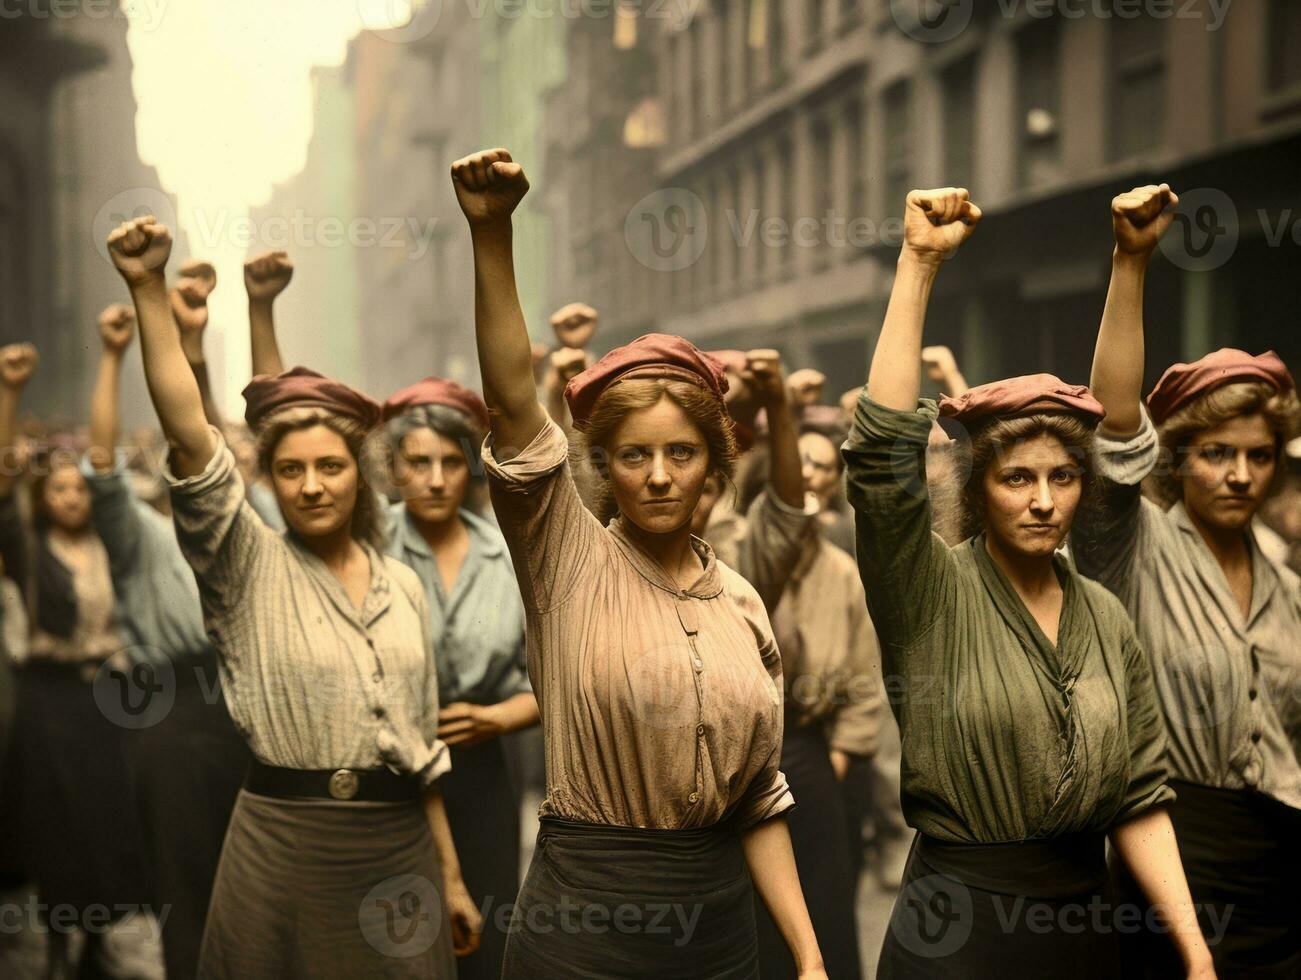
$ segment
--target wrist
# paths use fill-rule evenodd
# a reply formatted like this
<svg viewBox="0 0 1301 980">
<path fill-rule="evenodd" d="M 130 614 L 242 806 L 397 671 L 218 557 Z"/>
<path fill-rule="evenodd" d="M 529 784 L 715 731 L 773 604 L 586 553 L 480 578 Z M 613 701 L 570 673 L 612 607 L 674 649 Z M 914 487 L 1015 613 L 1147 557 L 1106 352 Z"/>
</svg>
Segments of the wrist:
<svg viewBox="0 0 1301 980">
<path fill-rule="evenodd" d="M 165 274 L 162 269 L 156 269 L 137 276 L 123 275 L 129 290 L 133 296 L 140 294 L 145 294 L 157 291 L 166 294 L 166 285 Z"/>
<path fill-rule="evenodd" d="M 936 276 L 945 258 L 941 253 L 930 251 L 920 251 L 906 246 L 901 250 L 897 265 L 897 273 L 909 273 L 932 279 Z"/>
<path fill-rule="evenodd" d="M 504 238 L 509 239 L 513 232 L 513 223 L 510 216 L 479 222 L 470 221 L 470 229 L 473 243 L 497 241 Z"/>
<path fill-rule="evenodd" d="M 1150 260 L 1152 252 L 1150 250 L 1138 253 L 1122 251 L 1117 245 L 1113 250 L 1112 265 L 1115 270 L 1141 274 L 1145 272 Z"/>
</svg>

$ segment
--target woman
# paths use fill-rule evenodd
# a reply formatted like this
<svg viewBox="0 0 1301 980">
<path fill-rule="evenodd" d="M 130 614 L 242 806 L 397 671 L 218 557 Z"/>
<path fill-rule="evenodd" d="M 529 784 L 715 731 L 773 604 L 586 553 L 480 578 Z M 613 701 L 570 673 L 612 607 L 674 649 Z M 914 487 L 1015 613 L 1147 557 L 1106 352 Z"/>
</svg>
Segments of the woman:
<svg viewBox="0 0 1301 980">
<path fill-rule="evenodd" d="M 463 158 L 452 166 L 453 185 L 472 232 L 476 270 L 476 334 L 492 433 L 484 451 L 494 506 L 515 565 L 527 614 L 530 672 L 542 711 L 548 788 L 537 850 L 520 895 L 516 928 L 508 942 L 504 975 L 537 978 L 610 977 L 755 977 L 757 969 L 753 898 L 756 885 L 793 951 L 802 977 L 826 977 L 797 877 L 783 813 L 794 805 L 778 766 L 781 742 L 780 659 L 758 594 L 689 533 L 692 516 L 708 472 L 726 473 L 736 455 L 721 366 L 681 339 L 652 335 L 612 353 L 571 381 L 565 398 L 604 483 L 603 495 L 619 516 L 604 528 L 579 500 L 568 461 L 568 441 L 538 404 L 532 379 L 530 344 L 514 283 L 510 215 L 527 190 L 527 179 L 504 149 Z"/>
<path fill-rule="evenodd" d="M 378 501 L 360 472 L 364 437 L 379 421 L 379 406 L 356 392 L 304 369 L 255 380 L 246 390 L 247 414 L 290 532 L 281 537 L 266 527 L 248 504 L 233 455 L 205 417 L 198 386 L 186 363 L 168 305 L 163 273 L 171 246 L 169 231 L 147 216 L 124 223 L 109 236 L 109 251 L 135 302 L 149 390 L 172 451 L 169 462 L 177 536 L 200 586 L 206 626 L 221 659 L 221 680 L 229 711 L 255 757 L 233 813 L 215 883 L 200 958 L 200 976 L 369 976 L 401 970 L 406 976 L 454 977 L 453 953 L 473 950 L 478 918 L 462 882 L 437 781 L 449 768 L 447 747 L 436 738 L 438 694 L 423 593 L 415 573 L 377 551 L 381 528 Z"/>
<path fill-rule="evenodd" d="M 98 705 L 96 696 L 112 692 L 112 672 L 125 665 L 127 644 L 118 623 L 108 555 L 92 523 L 91 498 L 72 451 L 57 450 L 33 462 L 37 473 L 31 484 L 32 535 L 20 514 L 12 474 L 0 472 L 0 555 L 32 612 L 29 657 L 19 670 L 14 745 L 7 807 L 13 807 L 24 860 L 46 908 L 76 909 L 79 923 L 94 905 L 120 911 L 148 900 L 141 870 L 143 856 L 131 798 L 120 791 L 127 782 L 126 729 Z M 38 363 L 37 351 L 28 344 L 0 349 L 0 446 L 14 446 L 18 402 Z M 47 931 L 49 968 L 55 976 L 69 968 L 69 933 L 65 928 Z M 103 929 L 87 929 L 80 968 L 90 970 L 98 958 Z"/>
<path fill-rule="evenodd" d="M 1152 252 L 1171 221 L 1177 199 L 1165 184 L 1135 189 L 1112 202 L 1115 237 L 1112 278 L 1095 354 L 1092 383 L 1108 414 L 1097 444 L 1105 490 L 1100 507 L 1086 515 L 1072 536 L 1079 569 L 1112 590 L 1130 612 L 1149 658 L 1171 746 L 1170 759 L 1178 800 L 1171 813 L 1194 900 L 1202 907 L 1213 953 L 1220 976 L 1289 977 L 1301 976 L 1301 906 L 1294 881 L 1301 859 L 1301 597 L 1296 577 L 1264 557 L 1252 529 L 1255 515 L 1284 477 L 1283 448 L 1301 424 L 1301 411 L 1292 377 L 1278 357 L 1225 349 L 1167 370 L 1142 407 L 1144 348 L 1142 312 L 1144 274 Z M 1168 952 L 1160 943 L 1140 942 L 1129 952 L 1135 975 L 1166 975 Z M 1150 474 L 1167 507 L 1144 498 L 1139 487 Z"/>
<path fill-rule="evenodd" d="M 845 452 L 859 564 L 887 675 L 898 679 L 899 695 L 892 699 L 903 743 L 903 810 L 918 834 L 880 960 L 879 977 L 1113 976 L 1120 971 L 1114 933 L 1120 922 L 1103 921 L 1107 837 L 1158 908 L 1190 975 L 1211 976 L 1210 958 L 1193 914 L 1168 815 L 1163 735 L 1145 658 L 1120 603 L 1056 556 L 1084 494 L 1091 466 L 1088 451 L 1102 409 L 1087 391 L 1044 374 L 985 385 L 942 401 L 940 411 L 970 430 L 971 473 L 964 500 L 981 532 L 952 549 L 932 531 L 925 475 L 925 452 L 936 411 L 932 402 L 918 402 L 924 314 L 938 268 L 973 230 L 981 215 L 963 189 L 910 192 L 903 245 L 887 312 Z"/>
<path fill-rule="evenodd" d="M 459 978 L 500 978 L 506 938 L 497 910 L 511 908 L 519 889 L 520 841 L 519 800 L 509 778 L 502 736 L 536 725 L 540 716 L 526 670 L 524 610 L 505 543 L 495 526 L 472 511 L 466 501 L 483 483 L 482 468 L 470 464 L 488 429 L 488 410 L 478 395 L 451 381 L 430 377 L 395 394 L 384 406 L 388 477 L 402 498 L 389 512 L 389 555 L 408 565 L 421 579 L 428 605 L 439 680 L 439 736 L 450 748 L 452 768 L 441 785 L 466 886 L 486 920 L 480 950 L 458 963 Z"/>
</svg>

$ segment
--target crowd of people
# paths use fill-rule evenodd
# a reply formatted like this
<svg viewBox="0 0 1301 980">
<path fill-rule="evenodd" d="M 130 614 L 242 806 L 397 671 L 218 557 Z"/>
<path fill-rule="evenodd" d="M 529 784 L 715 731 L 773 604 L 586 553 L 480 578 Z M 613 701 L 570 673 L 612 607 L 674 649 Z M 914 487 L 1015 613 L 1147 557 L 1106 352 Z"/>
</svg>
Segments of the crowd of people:
<svg viewBox="0 0 1301 980">
<path fill-rule="evenodd" d="M 132 303 L 105 308 L 89 425 L 41 424 L 22 416 L 21 393 L 38 374 L 39 352 L 27 343 L 0 349 L 1 541 L 0 874 L 35 890 L 44 908 L 160 909 L 168 977 L 853 978 L 862 975 L 855 896 L 868 864 L 865 827 L 880 844 L 915 829 L 876 976 L 1298 977 L 1301 966 L 1301 666 L 1301 403 L 1280 358 L 1225 348 L 1170 367 L 1144 399 L 1144 272 L 1178 200 L 1168 185 L 1139 187 L 1114 199 L 1112 276 L 1088 387 L 1040 374 L 969 387 L 950 350 L 922 345 L 928 298 L 944 264 L 976 230 L 982 214 L 964 189 L 914 190 L 906 199 L 904 244 L 865 385 L 829 404 L 824 375 L 788 368 L 777 349 L 702 351 L 685 338 L 652 333 L 595 358 L 598 311 L 578 301 L 553 315 L 554 350 L 532 342 L 515 288 L 511 215 L 529 189 L 522 167 L 498 148 L 453 163 L 452 187 L 471 229 L 481 394 L 441 376 L 416 381 L 382 401 L 281 358 L 273 306 L 294 272 L 282 251 L 246 263 L 252 366 L 243 422 L 221 417 L 203 358 L 213 266 L 187 261 L 169 288 L 170 230 L 147 216 L 122 223 L 107 243 Z M 546 786 L 534 856 L 521 876 L 521 788 L 513 735 L 541 726 Z M 100 929 L 47 928 L 49 977 L 105 975 Z M 137 338 L 158 428 L 122 437 L 119 387 L 122 364 Z M 151 692 L 166 690 L 165 710 L 147 718 Z M 939 402 L 921 397 L 924 376 L 940 386 Z"/>
</svg>

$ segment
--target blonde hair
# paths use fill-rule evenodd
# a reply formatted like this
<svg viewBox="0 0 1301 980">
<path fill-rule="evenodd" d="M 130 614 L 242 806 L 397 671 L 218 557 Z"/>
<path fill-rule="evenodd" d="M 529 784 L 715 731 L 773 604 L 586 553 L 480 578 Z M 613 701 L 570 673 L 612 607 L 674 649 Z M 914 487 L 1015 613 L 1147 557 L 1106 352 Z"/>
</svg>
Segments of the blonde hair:
<svg viewBox="0 0 1301 980">
<path fill-rule="evenodd" d="M 1239 416 L 1262 414 L 1275 435 L 1275 447 L 1281 464 L 1285 444 L 1301 430 L 1301 404 L 1294 389 L 1282 391 L 1263 381 L 1247 381 L 1224 385 L 1205 393 L 1170 415 L 1157 429 L 1161 450 L 1162 463 L 1153 474 L 1151 486 L 1165 503 L 1171 504 L 1182 499 L 1183 491 L 1180 475 L 1182 461 L 1192 440 L 1197 434 L 1217 427 Z M 1270 493 L 1276 491 L 1281 484 L 1286 467 L 1278 464 Z"/>
<path fill-rule="evenodd" d="M 385 518 L 368 472 L 373 465 L 368 428 L 358 420 L 317 407 L 290 407 L 269 415 L 259 423 L 257 430 L 257 452 L 261 471 L 271 475 L 274 452 L 281 441 L 290 434 L 319 426 L 324 427 L 342 438 L 358 468 L 358 493 L 351 521 L 351 534 L 354 539 L 369 544 L 382 553 L 386 547 Z"/>
<path fill-rule="evenodd" d="M 578 450 L 599 477 L 594 506 L 597 517 L 605 524 L 618 515 L 607 464 L 608 444 L 617 429 L 630 413 L 654 407 L 666 397 L 685 413 L 706 442 L 710 474 L 717 475 L 725 486 L 731 484 L 739 453 L 731 419 L 723 402 L 708 391 L 689 382 L 654 378 L 630 380 L 611 385 L 598 397 L 588 418 L 578 426 Z"/>
</svg>

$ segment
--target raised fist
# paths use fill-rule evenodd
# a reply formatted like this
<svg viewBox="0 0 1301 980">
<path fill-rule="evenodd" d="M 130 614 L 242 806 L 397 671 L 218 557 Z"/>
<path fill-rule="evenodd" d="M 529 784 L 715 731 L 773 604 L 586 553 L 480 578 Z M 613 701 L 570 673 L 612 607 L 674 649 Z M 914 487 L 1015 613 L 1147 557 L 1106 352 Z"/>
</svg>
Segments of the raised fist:
<svg viewBox="0 0 1301 980">
<path fill-rule="evenodd" d="M 841 395 L 839 401 L 840 408 L 846 420 L 849 421 L 853 419 L 859 399 L 863 390 L 863 386 L 858 386 L 848 390 Z"/>
<path fill-rule="evenodd" d="M 800 407 L 818 404 L 821 400 L 826 380 L 825 375 L 814 369 L 806 368 L 793 372 L 786 381 L 788 396 L 793 404 Z"/>
<path fill-rule="evenodd" d="M 180 266 L 178 288 L 183 281 L 192 280 L 192 289 L 195 295 L 201 295 L 204 300 L 215 288 L 217 284 L 217 276 L 215 268 L 211 263 L 196 259 L 188 259 Z"/>
<path fill-rule="evenodd" d="M 1179 197 L 1164 183 L 1159 185 L 1146 185 L 1117 196 L 1112 201 L 1113 230 L 1118 251 L 1125 254 L 1144 256 L 1150 255 L 1172 222 Z"/>
<path fill-rule="evenodd" d="M 561 348 L 550 355 L 551 370 L 562 387 L 572 378 L 583 371 L 588 365 L 588 360 L 586 352 L 580 349 L 572 348 Z"/>
<path fill-rule="evenodd" d="M 769 408 L 782 402 L 785 396 L 781 354 L 775 349 L 755 349 L 746 352 L 746 367 L 741 373 L 742 380 L 753 393 L 756 400 L 762 407 Z"/>
<path fill-rule="evenodd" d="M 942 382 L 954 375 L 958 370 L 955 356 L 947 346 L 937 345 L 923 348 L 921 354 L 922 362 L 928 378 L 936 382 Z"/>
<path fill-rule="evenodd" d="M 16 391 L 21 391 L 33 376 L 39 363 L 39 354 L 36 348 L 29 343 L 19 343 L 0 348 L 0 382 L 5 388 Z"/>
<path fill-rule="evenodd" d="M 285 251 L 269 251 L 256 256 L 245 263 L 244 270 L 245 287 L 250 301 L 269 302 L 275 299 L 287 286 L 292 279 L 294 268 Z"/>
<path fill-rule="evenodd" d="M 163 271 L 170 256 L 172 245 L 171 233 L 165 225 L 158 224 L 152 214 L 124 222 L 111 232 L 107 241 L 110 255 L 116 267 L 129 285 L 142 283 L 152 278 L 163 276 Z"/>
<path fill-rule="evenodd" d="M 905 213 L 905 248 L 927 262 L 938 262 L 948 259 L 971 234 L 982 215 L 981 209 L 969 200 L 968 190 L 961 188 L 942 188 L 931 190 L 913 190 L 907 195 Z"/>
<path fill-rule="evenodd" d="M 132 308 L 123 304 L 113 304 L 103 310 L 98 317 L 98 327 L 105 350 L 117 353 L 124 351 L 130 344 L 133 338 L 135 322 L 135 314 Z"/>
<path fill-rule="evenodd" d="M 585 303 L 571 303 L 554 313 L 550 319 L 550 323 L 562 348 L 584 349 L 592 339 L 596 331 L 598 314 L 595 309 Z"/>
<path fill-rule="evenodd" d="M 207 300 L 216 285 L 216 272 L 211 264 L 197 260 L 187 260 L 181 267 L 181 277 L 176 283 L 170 294 L 172 310 L 183 339 L 193 342 L 200 341 L 209 319 Z"/>
<path fill-rule="evenodd" d="M 508 150 L 498 148 L 470 155 L 454 162 L 450 168 L 457 201 L 471 226 L 494 224 L 508 219 L 530 188 L 521 165 L 514 163 Z"/>
</svg>

